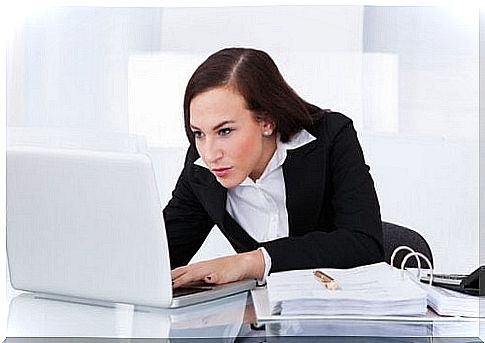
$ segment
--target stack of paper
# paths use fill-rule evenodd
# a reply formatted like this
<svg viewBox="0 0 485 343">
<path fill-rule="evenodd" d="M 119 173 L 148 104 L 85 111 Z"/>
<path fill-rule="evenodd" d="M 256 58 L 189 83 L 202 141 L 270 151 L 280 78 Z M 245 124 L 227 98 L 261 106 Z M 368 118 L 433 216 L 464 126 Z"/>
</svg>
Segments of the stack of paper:
<svg viewBox="0 0 485 343">
<path fill-rule="evenodd" d="M 271 274 L 268 278 L 268 295 L 273 314 L 288 315 L 355 315 L 378 316 L 393 315 L 412 316 L 425 314 L 427 305 L 426 292 L 410 278 L 414 277 L 408 273 L 391 267 L 384 262 L 350 269 L 320 269 L 326 274 L 332 277 L 338 283 L 339 288 L 335 290 L 328 290 L 324 284 L 316 279 L 313 274 L 314 270 L 296 270 Z"/>
<path fill-rule="evenodd" d="M 426 284 L 422 284 L 422 288 L 427 292 L 428 300 L 428 305 L 440 315 L 447 316 L 480 317 L 480 297 L 478 296 L 469 295 L 454 291 L 434 286 L 430 286 Z"/>
</svg>

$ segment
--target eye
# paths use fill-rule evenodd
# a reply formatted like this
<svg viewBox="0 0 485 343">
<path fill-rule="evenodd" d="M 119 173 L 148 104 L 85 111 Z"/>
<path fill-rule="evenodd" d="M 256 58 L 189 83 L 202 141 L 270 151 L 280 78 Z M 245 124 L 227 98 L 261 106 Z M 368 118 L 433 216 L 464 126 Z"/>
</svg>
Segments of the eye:
<svg viewBox="0 0 485 343">
<path fill-rule="evenodd" d="M 219 136 L 226 136 L 230 134 L 233 130 L 232 128 L 223 128 L 218 131 Z"/>
<path fill-rule="evenodd" d="M 194 131 L 192 132 L 194 137 L 195 138 L 197 139 L 200 138 L 204 135 L 203 134 L 201 131 Z"/>
</svg>

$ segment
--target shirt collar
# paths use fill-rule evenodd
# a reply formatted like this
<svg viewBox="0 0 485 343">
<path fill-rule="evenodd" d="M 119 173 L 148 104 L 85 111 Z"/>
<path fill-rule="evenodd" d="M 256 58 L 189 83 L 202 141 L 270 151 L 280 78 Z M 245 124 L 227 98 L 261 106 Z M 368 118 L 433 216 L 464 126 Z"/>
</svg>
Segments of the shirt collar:
<svg viewBox="0 0 485 343">
<path fill-rule="evenodd" d="M 317 139 L 316 138 L 306 130 L 302 129 L 291 138 L 287 143 L 283 143 L 282 144 L 280 140 L 277 141 L 282 145 L 284 145 L 286 150 L 291 150 L 296 149 L 305 145 Z"/>
<path fill-rule="evenodd" d="M 273 156 L 269 162 L 259 180 L 261 180 L 266 175 L 283 164 L 285 160 L 287 155 L 287 151 L 299 148 L 317 139 L 306 130 L 302 129 L 292 137 L 289 141 L 285 143 L 281 142 L 278 135 L 277 143 L 277 147 L 275 152 Z M 209 169 L 205 163 L 202 158 L 199 157 L 193 164 Z M 254 182 L 248 178 L 240 184 L 242 185 L 247 184 L 248 180 L 252 183 Z"/>
<path fill-rule="evenodd" d="M 272 160 L 276 160 L 276 166 L 273 166 L 273 169 L 282 165 L 286 158 L 288 150 L 293 150 L 301 147 L 311 142 L 316 139 L 314 136 L 304 129 L 302 129 L 291 138 L 288 142 L 284 143 L 278 138 L 277 143 L 277 148 L 273 157 Z M 270 165 L 272 161 L 271 160 L 266 169 L 270 169 Z"/>
</svg>

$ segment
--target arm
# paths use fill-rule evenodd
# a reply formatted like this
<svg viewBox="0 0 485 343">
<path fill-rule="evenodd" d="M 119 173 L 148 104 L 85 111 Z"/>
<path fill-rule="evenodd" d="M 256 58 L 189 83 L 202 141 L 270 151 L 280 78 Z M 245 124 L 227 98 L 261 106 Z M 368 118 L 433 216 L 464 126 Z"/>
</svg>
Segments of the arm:
<svg viewBox="0 0 485 343">
<path fill-rule="evenodd" d="M 284 238 L 261 244 L 267 249 L 272 261 L 271 272 L 294 269 L 321 267 L 329 267 L 344 268 L 373 263 L 383 260 L 382 231 L 378 201 L 368 167 L 365 163 L 362 151 L 355 131 L 350 121 L 341 127 L 330 141 L 327 163 L 329 164 L 326 187 L 332 187 L 331 206 L 333 214 L 333 228 L 323 227 L 305 228 L 306 234 L 299 236 Z"/>
<path fill-rule="evenodd" d="M 193 161 L 190 148 L 186 157 L 184 168 L 177 182 L 175 189 L 172 194 L 172 198 L 163 211 L 169 247 L 171 265 L 172 269 L 187 264 L 200 247 L 214 225 L 214 223 L 205 210 L 199 202 L 190 185 L 189 178 L 189 170 Z"/>
</svg>

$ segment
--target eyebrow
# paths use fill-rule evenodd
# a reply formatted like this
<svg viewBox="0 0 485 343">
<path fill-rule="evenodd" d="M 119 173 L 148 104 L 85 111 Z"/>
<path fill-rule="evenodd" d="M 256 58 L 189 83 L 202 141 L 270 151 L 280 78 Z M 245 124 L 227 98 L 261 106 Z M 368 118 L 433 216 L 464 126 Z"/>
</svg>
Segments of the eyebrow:
<svg viewBox="0 0 485 343">
<path fill-rule="evenodd" d="M 236 122 L 233 120 L 227 120 L 225 121 L 224 121 L 215 126 L 214 126 L 212 130 L 215 131 L 227 124 L 232 124 Z M 190 127 L 195 130 L 199 130 L 202 131 L 202 130 L 195 126 L 191 124 Z"/>
</svg>

